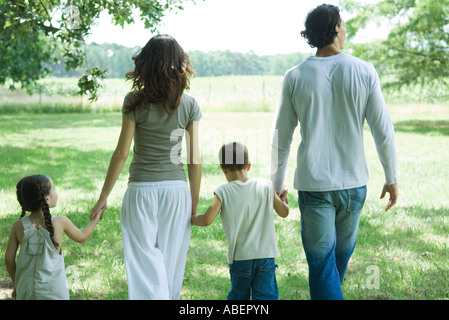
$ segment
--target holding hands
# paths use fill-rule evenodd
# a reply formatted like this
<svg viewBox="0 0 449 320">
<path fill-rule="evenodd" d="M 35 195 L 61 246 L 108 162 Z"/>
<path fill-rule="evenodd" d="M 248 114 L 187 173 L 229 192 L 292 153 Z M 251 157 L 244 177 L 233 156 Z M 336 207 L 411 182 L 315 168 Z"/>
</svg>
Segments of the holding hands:
<svg viewBox="0 0 449 320">
<path fill-rule="evenodd" d="M 100 219 L 98 220 L 102 220 L 103 216 L 104 216 L 104 212 L 107 208 L 107 199 L 104 199 L 100 198 L 91 210 L 90 220 L 92 220 L 98 218 Z"/>
<path fill-rule="evenodd" d="M 278 193 L 277 194 L 282 201 L 283 202 L 287 204 L 289 204 L 288 199 L 288 190 L 287 188 Z"/>
</svg>

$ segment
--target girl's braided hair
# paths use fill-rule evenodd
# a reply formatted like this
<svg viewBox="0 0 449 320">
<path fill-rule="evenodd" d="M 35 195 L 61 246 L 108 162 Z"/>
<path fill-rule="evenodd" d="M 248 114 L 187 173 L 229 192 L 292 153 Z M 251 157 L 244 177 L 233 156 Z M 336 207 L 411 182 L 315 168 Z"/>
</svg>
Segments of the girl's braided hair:
<svg viewBox="0 0 449 320">
<path fill-rule="evenodd" d="M 44 216 L 46 228 L 50 235 L 52 241 L 55 246 L 56 247 L 60 246 L 53 240 L 54 232 L 49 206 L 45 198 L 51 191 L 51 182 L 50 178 L 44 175 L 33 175 L 22 178 L 18 183 L 16 189 L 17 199 L 22 208 L 21 217 L 25 217 L 26 211 L 34 211 L 42 209 Z"/>
</svg>

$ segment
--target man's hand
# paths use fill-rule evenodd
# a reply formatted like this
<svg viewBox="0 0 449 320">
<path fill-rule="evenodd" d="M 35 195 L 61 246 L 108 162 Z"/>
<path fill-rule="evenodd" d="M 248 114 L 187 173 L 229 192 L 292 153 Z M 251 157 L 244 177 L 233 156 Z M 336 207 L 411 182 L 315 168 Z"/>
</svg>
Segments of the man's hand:
<svg viewBox="0 0 449 320">
<path fill-rule="evenodd" d="M 281 200 L 287 204 L 289 204 L 288 199 L 288 189 L 286 189 L 282 190 L 283 191 L 277 193 L 277 194 Z"/>
<path fill-rule="evenodd" d="M 389 185 L 385 183 L 381 194 L 380 199 L 382 199 L 385 197 L 386 193 L 389 193 L 390 195 L 389 201 L 386 206 L 385 209 L 385 211 L 387 211 L 393 207 L 397 202 L 398 196 L 398 183 L 397 183 L 390 185 Z"/>
</svg>

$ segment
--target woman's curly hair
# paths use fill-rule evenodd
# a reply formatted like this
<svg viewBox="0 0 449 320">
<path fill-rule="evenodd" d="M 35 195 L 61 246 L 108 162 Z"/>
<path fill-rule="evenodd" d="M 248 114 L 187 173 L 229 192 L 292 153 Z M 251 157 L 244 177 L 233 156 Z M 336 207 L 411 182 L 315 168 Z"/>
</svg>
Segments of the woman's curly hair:
<svg viewBox="0 0 449 320">
<path fill-rule="evenodd" d="M 162 34 L 152 37 L 146 44 L 133 58 L 135 68 L 126 74 L 126 79 L 132 81 L 132 91 L 137 93 L 137 98 L 131 105 L 125 106 L 125 113 L 138 110 L 143 108 L 147 108 L 150 103 L 156 103 L 161 104 L 168 113 L 178 107 L 184 90 L 190 88 L 190 78 L 195 76 L 189 57 L 173 37 L 166 34 Z"/>
<path fill-rule="evenodd" d="M 335 30 L 336 25 L 341 26 L 341 19 L 339 7 L 333 5 L 323 4 L 314 9 L 308 13 L 305 23 L 305 30 L 301 32 L 301 36 L 305 38 L 309 45 L 314 48 L 320 49 L 330 44 L 332 44 L 337 33 Z"/>
</svg>

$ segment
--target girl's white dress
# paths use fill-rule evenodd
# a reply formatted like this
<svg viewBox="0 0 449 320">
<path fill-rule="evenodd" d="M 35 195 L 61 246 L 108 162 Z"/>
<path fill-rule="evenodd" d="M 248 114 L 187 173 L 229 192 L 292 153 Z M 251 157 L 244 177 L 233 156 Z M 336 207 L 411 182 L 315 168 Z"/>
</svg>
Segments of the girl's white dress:
<svg viewBox="0 0 449 320">
<path fill-rule="evenodd" d="M 24 229 L 24 235 L 20 245 L 20 251 L 17 259 L 15 280 L 17 297 L 18 300 L 69 300 L 69 293 L 67 283 L 66 273 L 63 255 L 58 253 L 51 239 L 48 231 L 42 226 L 36 226 L 31 222 L 30 217 L 26 216 L 21 219 Z"/>
</svg>

